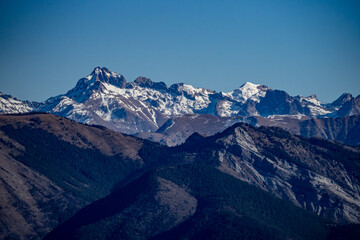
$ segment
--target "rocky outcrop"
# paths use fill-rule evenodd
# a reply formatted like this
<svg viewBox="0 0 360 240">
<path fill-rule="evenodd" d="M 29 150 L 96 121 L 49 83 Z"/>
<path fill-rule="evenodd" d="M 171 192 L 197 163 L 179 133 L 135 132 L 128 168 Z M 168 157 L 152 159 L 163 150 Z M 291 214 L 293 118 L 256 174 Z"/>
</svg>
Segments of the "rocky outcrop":
<svg viewBox="0 0 360 240">
<path fill-rule="evenodd" d="M 223 171 L 245 181 L 272 193 L 280 198 L 288 200 L 301 207 L 311 211 L 321 216 L 332 219 L 337 222 L 342 223 L 350 222 L 355 223 L 360 223 L 360 150 L 339 144 L 335 144 L 324 140 L 312 139 L 308 140 L 291 134 L 279 128 L 272 128 L 264 127 L 256 128 L 243 123 L 239 123 L 221 133 L 209 137 L 205 137 L 195 134 L 188 139 L 184 145 L 177 147 L 182 151 L 194 152 L 198 160 L 216 165 Z"/>
</svg>

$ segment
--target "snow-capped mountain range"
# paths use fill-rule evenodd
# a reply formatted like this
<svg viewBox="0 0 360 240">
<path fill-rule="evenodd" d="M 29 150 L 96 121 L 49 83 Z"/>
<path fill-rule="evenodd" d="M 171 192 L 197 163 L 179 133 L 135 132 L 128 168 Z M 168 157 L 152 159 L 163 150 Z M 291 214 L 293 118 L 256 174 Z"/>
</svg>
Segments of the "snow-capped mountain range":
<svg viewBox="0 0 360 240">
<path fill-rule="evenodd" d="M 145 77 L 138 77 L 134 82 L 129 82 L 120 74 L 113 72 L 106 68 L 96 67 L 88 76 L 79 80 L 74 88 L 63 94 L 39 103 L 19 100 L 8 95 L 0 94 L 0 113 L 24 113 L 32 111 L 43 111 L 71 119 L 82 123 L 102 125 L 119 132 L 131 134 L 142 132 L 153 132 L 159 129 L 168 119 L 186 114 L 208 114 L 222 117 L 243 116 L 247 117 L 252 116 L 272 117 L 276 115 L 289 115 L 297 118 L 308 117 L 306 118 L 332 117 L 356 115 L 360 113 L 360 95 L 355 98 L 350 94 L 344 94 L 332 103 L 321 103 L 314 94 L 308 97 L 297 96 L 293 97 L 284 91 L 272 89 L 266 86 L 247 82 L 239 88 L 227 93 L 219 92 L 202 88 L 196 88 L 188 84 L 180 83 L 169 86 L 162 82 L 154 82 L 150 79 Z"/>
</svg>

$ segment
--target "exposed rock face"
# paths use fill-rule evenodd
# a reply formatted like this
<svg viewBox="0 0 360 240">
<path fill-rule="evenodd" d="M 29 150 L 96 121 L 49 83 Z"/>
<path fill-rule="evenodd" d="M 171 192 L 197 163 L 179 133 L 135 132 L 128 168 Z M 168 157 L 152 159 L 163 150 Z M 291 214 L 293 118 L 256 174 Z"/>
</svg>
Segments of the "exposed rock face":
<svg viewBox="0 0 360 240">
<path fill-rule="evenodd" d="M 351 97 L 350 100 L 345 102 L 339 109 L 339 110 L 335 112 L 335 115 L 338 116 L 346 116 L 359 115 L 360 113 L 360 96 L 358 96 L 355 98 Z"/>
<path fill-rule="evenodd" d="M 175 146 L 184 143 L 187 138 L 191 135 L 196 132 L 202 135 L 206 136 L 210 136 L 222 131 L 238 122 L 250 122 L 250 120 L 240 116 L 228 117 L 219 117 L 211 115 L 205 114 L 186 114 L 179 117 L 175 117 L 170 119 L 166 122 L 154 133 L 149 132 L 147 133 L 140 133 L 136 134 L 136 136 L 144 139 L 148 139 L 155 142 L 158 142 L 164 145 L 171 146 Z"/>
<path fill-rule="evenodd" d="M 255 117 L 257 118 L 253 122 L 261 126 L 275 126 L 280 127 L 288 131 L 293 134 L 300 135 L 306 137 L 312 137 L 338 141 L 350 145 L 360 145 L 360 115 L 354 115 L 352 116 L 332 118 L 308 119 L 304 118 L 300 119 L 287 117 L 285 116 L 269 118 Z"/>
<path fill-rule="evenodd" d="M 207 114 L 224 117 L 240 116 L 245 117 L 254 116 L 271 117 L 275 115 L 302 116 L 307 116 L 311 118 L 349 116 L 360 114 L 360 96 L 355 98 L 349 94 L 344 94 L 331 104 L 321 103 L 314 94 L 308 97 L 297 96 L 293 97 L 283 91 L 271 89 L 265 85 L 255 84 L 247 82 L 237 89 L 227 93 L 220 93 L 202 88 L 196 88 L 187 84 L 179 83 L 168 86 L 162 82 L 154 82 L 150 79 L 145 77 L 139 77 L 133 82 L 129 82 L 120 74 L 113 72 L 106 68 L 96 67 L 91 74 L 77 82 L 76 86 L 65 94 L 50 98 L 40 103 L 21 101 L 6 95 L 0 95 L 0 113 L 23 113 L 33 111 L 45 111 L 83 123 L 102 125 L 116 131 L 129 134 L 134 134 L 144 132 L 155 132 L 170 118 L 179 117 L 185 114 Z"/>
<path fill-rule="evenodd" d="M 195 132 L 184 144 L 174 148 L 170 148 L 115 132 L 100 126 L 89 126 L 49 114 L 29 114 L 27 115 L 0 115 L 0 200 L 2 204 L 0 221 L 1 237 L 39 238 L 56 225 L 66 220 L 83 207 L 110 194 L 116 201 L 124 195 L 111 195 L 148 170 L 180 164 L 192 164 L 215 167 L 226 173 L 291 202 L 318 215 L 325 217 L 339 223 L 360 223 L 360 183 L 360 152 L 359 148 L 317 139 L 307 139 L 293 135 L 279 128 L 256 127 L 243 123 L 239 123 L 209 138 Z M 194 195 L 199 189 L 191 191 L 184 185 L 168 178 L 170 176 L 160 175 L 150 181 L 152 185 L 138 184 L 142 200 L 130 199 L 135 205 L 129 208 L 125 206 L 116 220 L 126 225 L 129 232 L 122 232 L 123 236 L 131 236 L 135 228 L 140 229 L 145 236 L 151 236 L 166 229 L 171 229 L 192 216 L 199 203 L 199 198 Z M 195 172 L 189 175 L 185 173 L 179 173 L 178 177 L 185 180 L 194 177 Z M 131 215 L 131 222 L 124 221 L 123 216 L 127 217 Z M 156 219 L 162 219 L 162 225 L 156 225 Z M 206 186 L 212 200 L 211 186 Z M 146 207 L 145 212 L 138 210 L 138 206 Z M 157 230 L 148 226 L 162 226 Z M 107 226 L 107 220 L 98 226 Z M 155 191 L 146 192 L 148 188 Z M 20 229 L 18 223 L 25 227 Z M 128 190 L 135 189 L 130 186 Z M 212 121 L 216 122 L 216 116 Z"/>
<path fill-rule="evenodd" d="M 168 167 L 164 167 L 151 171 L 127 186 L 113 193 L 105 198 L 99 200 L 81 210 L 72 218 L 47 235 L 44 239 L 86 239 L 90 237 L 98 239 L 261 239 L 265 236 L 271 239 L 325 239 L 329 226 L 325 219 L 320 218 L 289 203 L 276 198 L 268 193 L 226 174 L 212 167 L 194 164 L 186 164 Z"/>
<path fill-rule="evenodd" d="M 222 170 L 244 181 L 248 182 L 272 193 L 281 198 L 292 201 L 295 205 L 300 206 L 317 214 L 332 219 L 337 222 L 347 222 L 360 223 L 360 183 L 359 179 L 360 165 L 360 149 L 331 143 L 323 140 L 307 140 L 290 134 L 279 128 L 255 128 L 249 125 L 239 123 L 221 133 L 211 137 L 203 137 L 197 134 L 190 137 L 180 149 L 187 151 L 193 151 L 203 161 L 212 162 Z"/>
<path fill-rule="evenodd" d="M 293 134 L 311 138 L 319 138 L 337 141 L 353 146 L 360 145 L 360 119 L 359 115 L 349 116 L 345 117 L 329 118 L 312 119 L 306 116 L 299 116 L 277 115 L 266 118 L 262 117 L 243 117 L 239 116 L 227 117 L 222 117 L 204 114 L 199 114 L 187 115 L 171 118 L 166 122 L 154 133 L 150 132 L 144 133 L 137 133 L 136 136 L 141 138 L 146 139 L 169 146 L 175 146 L 183 143 L 190 136 L 196 132 L 206 136 L 210 136 L 222 131 L 234 124 L 240 122 L 248 123 L 255 126 L 276 126 L 288 131 Z"/>
</svg>

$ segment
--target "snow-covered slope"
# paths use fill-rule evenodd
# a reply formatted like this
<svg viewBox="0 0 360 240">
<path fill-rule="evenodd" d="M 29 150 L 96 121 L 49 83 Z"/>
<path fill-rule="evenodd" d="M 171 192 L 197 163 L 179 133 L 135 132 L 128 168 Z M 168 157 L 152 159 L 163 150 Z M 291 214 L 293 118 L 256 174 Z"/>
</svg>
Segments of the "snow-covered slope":
<svg viewBox="0 0 360 240">
<path fill-rule="evenodd" d="M 275 115 L 284 115 L 307 116 L 312 118 L 319 117 L 357 115 L 360 111 L 360 97 L 354 98 L 349 94 L 345 94 L 331 104 L 325 104 L 319 101 L 315 95 L 307 97 L 298 96 L 293 97 L 283 91 L 272 89 L 266 86 L 247 82 L 239 88 L 227 93 L 220 93 L 202 88 L 196 88 L 188 84 L 180 83 L 169 86 L 162 82 L 154 82 L 150 79 L 145 77 L 139 77 L 133 82 L 129 82 L 120 74 L 113 72 L 106 68 L 96 67 L 91 74 L 79 80 L 74 88 L 63 94 L 49 99 L 41 103 L 34 103 L 17 100 L 7 95 L 0 94 L 0 113 L 22 113 L 32 111 L 45 111 L 83 123 L 102 125 L 114 130 L 125 133 L 132 134 L 139 132 L 154 132 L 162 126 L 168 119 L 181 116 L 185 114 L 208 114 L 222 117 L 243 116 L 247 117 L 254 116 L 271 117 Z"/>
<path fill-rule="evenodd" d="M 132 134 L 138 132 L 152 132 L 157 130 L 168 118 L 185 114 L 191 114 L 203 110 L 210 104 L 209 95 L 214 92 L 180 83 L 168 87 L 163 83 L 154 83 L 149 79 L 140 77 L 133 82 L 127 82 L 124 77 L 105 68 L 96 68 L 92 73 L 85 78 L 80 79 L 75 88 L 62 95 L 50 99 L 41 104 L 39 110 L 48 112 L 88 124 L 96 124 L 103 125 L 117 131 Z"/>
<path fill-rule="evenodd" d="M 22 101 L 15 98 L 9 95 L 3 94 L 1 91 L 0 94 L 0 113 L 7 114 L 22 113 L 26 113 L 32 111 L 36 105 L 36 103 L 34 103 L 27 101 Z"/>
<path fill-rule="evenodd" d="M 238 102 L 244 103 L 250 99 L 251 100 L 256 102 L 260 102 L 260 98 L 261 98 L 265 97 L 266 93 L 269 89 L 268 87 L 263 85 L 255 84 L 248 82 L 244 83 L 240 88 L 236 89 L 235 90 L 228 93 L 223 93 L 224 96 L 227 96 L 234 100 Z"/>
</svg>

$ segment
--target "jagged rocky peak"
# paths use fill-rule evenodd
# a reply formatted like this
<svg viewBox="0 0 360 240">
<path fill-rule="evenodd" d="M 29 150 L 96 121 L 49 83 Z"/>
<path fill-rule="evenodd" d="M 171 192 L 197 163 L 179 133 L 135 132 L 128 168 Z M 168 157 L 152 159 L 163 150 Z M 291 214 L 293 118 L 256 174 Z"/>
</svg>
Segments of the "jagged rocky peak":
<svg viewBox="0 0 360 240">
<path fill-rule="evenodd" d="M 184 85 L 184 83 L 174 83 L 176 84 L 172 84 L 169 88 L 170 91 L 175 93 L 180 94 L 182 89 L 181 89 Z"/>
<path fill-rule="evenodd" d="M 15 97 L 14 97 L 11 95 L 4 93 L 0 91 L 0 97 L 4 99 L 12 99 L 20 101 L 22 100 L 19 100 Z M 23 102 L 27 102 L 29 101 L 25 101 Z"/>
<path fill-rule="evenodd" d="M 307 97 L 303 97 L 304 99 L 309 100 L 318 100 L 317 96 L 314 94 L 311 95 Z M 302 97 L 301 95 L 300 97 Z"/>
<path fill-rule="evenodd" d="M 359 98 L 355 98 L 350 95 L 351 97 L 349 100 L 344 103 L 345 104 L 339 105 L 341 106 L 337 112 L 336 111 L 337 116 L 349 116 L 356 115 L 360 114 L 360 103 Z"/>
<path fill-rule="evenodd" d="M 109 84 L 115 86 L 119 88 L 124 88 L 126 85 L 126 79 L 120 74 L 113 72 L 106 68 L 96 67 L 88 76 L 80 79 L 77 83 L 75 87 L 67 92 L 65 96 L 74 100 L 81 103 L 89 99 L 93 92 L 95 92 L 101 89 L 103 84 Z"/>
<path fill-rule="evenodd" d="M 294 97 L 300 102 L 303 103 L 305 102 L 320 106 L 323 103 L 317 98 L 318 97 L 314 94 L 311 95 L 307 97 L 304 97 L 300 95 Z"/>
<path fill-rule="evenodd" d="M 84 82 L 91 83 L 98 81 L 105 83 L 107 83 L 121 88 L 125 87 L 126 83 L 126 79 L 120 74 L 111 71 L 105 67 L 95 67 L 91 74 L 86 77 L 87 81 Z"/>
<path fill-rule="evenodd" d="M 0 96 L 3 98 L 12 98 L 12 96 L 4 93 L 3 94 L 0 90 Z"/>
<path fill-rule="evenodd" d="M 106 67 L 102 67 L 102 68 L 98 66 L 99 67 L 95 67 L 91 74 L 90 75 L 90 76 L 94 76 L 94 75 L 98 76 L 102 76 L 105 75 L 109 77 L 110 76 L 115 76 L 113 77 L 120 76 L 122 75 L 111 71 L 107 68 Z"/>
<path fill-rule="evenodd" d="M 307 97 L 306 96 L 306 100 L 315 104 L 318 104 L 316 103 L 320 102 L 316 95 L 314 94 L 311 95 Z"/>
<path fill-rule="evenodd" d="M 152 85 L 153 83 L 151 79 L 146 77 L 140 76 L 137 78 L 136 78 L 134 82 L 140 85 Z"/>
<path fill-rule="evenodd" d="M 349 101 L 354 97 L 349 93 L 343 93 L 340 97 L 333 102 L 332 101 L 331 105 L 336 106 L 340 106 Z"/>
<path fill-rule="evenodd" d="M 163 82 L 154 82 L 149 78 L 141 76 L 140 76 L 134 80 L 134 82 L 137 86 L 151 88 L 159 90 L 166 90 L 168 89 L 167 85 Z"/>
<path fill-rule="evenodd" d="M 26 113 L 32 111 L 35 105 L 39 104 L 35 102 L 24 101 L 20 100 L 10 95 L 5 94 L 1 92 L 0 93 L 0 114 L 7 114 L 22 113 Z"/>
</svg>

